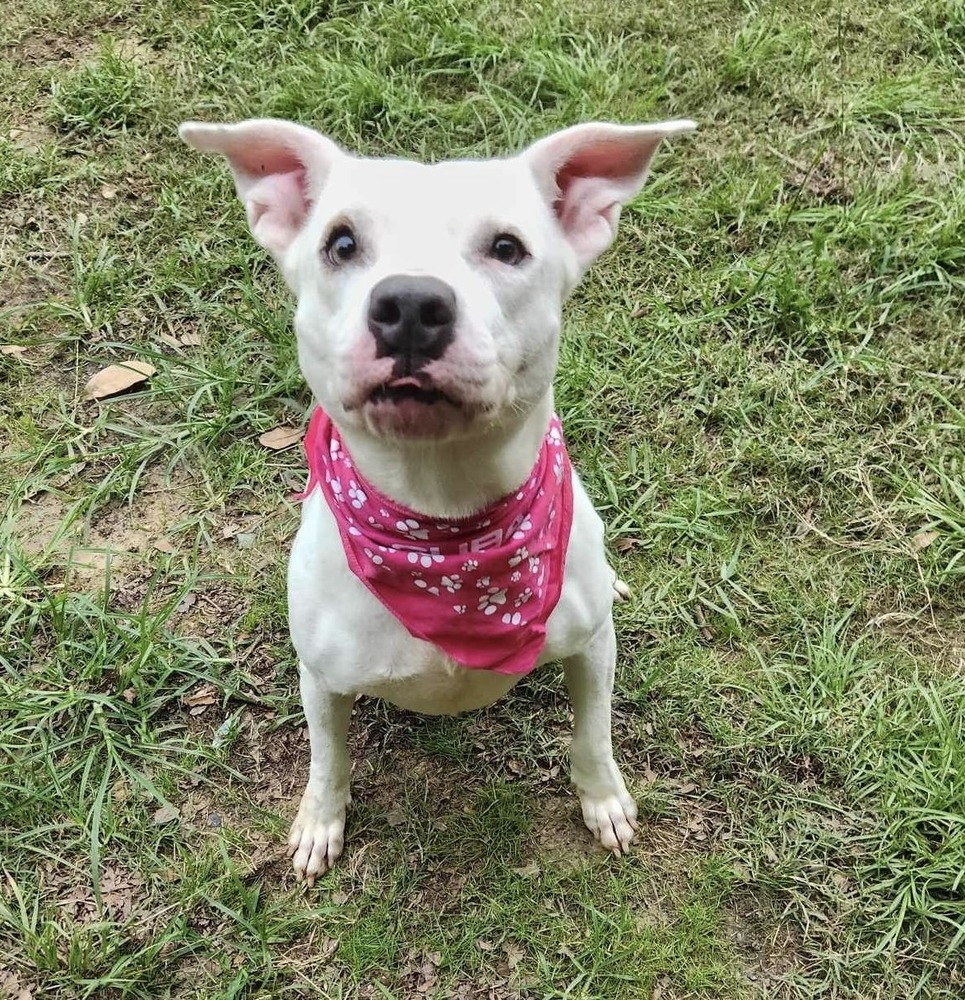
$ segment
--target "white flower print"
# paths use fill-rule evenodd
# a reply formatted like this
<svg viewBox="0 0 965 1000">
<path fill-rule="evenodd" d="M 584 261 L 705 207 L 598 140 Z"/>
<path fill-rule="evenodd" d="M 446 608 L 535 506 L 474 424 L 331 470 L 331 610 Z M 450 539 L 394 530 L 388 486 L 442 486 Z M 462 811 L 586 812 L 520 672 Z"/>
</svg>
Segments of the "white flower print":
<svg viewBox="0 0 965 1000">
<path fill-rule="evenodd" d="M 440 592 L 437 586 L 429 586 L 427 582 L 424 579 L 418 578 L 414 580 L 415 586 L 426 591 L 426 592 L 438 597 Z"/>
<path fill-rule="evenodd" d="M 502 615 L 502 619 L 503 624 L 518 626 L 522 620 L 521 614 L 519 612 L 511 613 L 507 612 Z"/>
<path fill-rule="evenodd" d="M 356 509 L 361 509 L 368 497 L 353 479 L 349 484 L 348 497 L 352 506 Z"/>
<path fill-rule="evenodd" d="M 476 586 L 479 589 L 484 589 L 490 585 L 490 576 L 483 576 L 477 581 Z"/>
<path fill-rule="evenodd" d="M 522 578 L 522 574 L 519 570 L 512 572 L 510 579 L 512 583 L 518 583 Z"/>
<path fill-rule="evenodd" d="M 481 596 L 477 604 L 477 610 L 481 611 L 486 615 L 493 615 L 497 610 L 497 606 L 505 604 L 506 600 L 506 588 L 489 587 L 486 593 Z"/>
<path fill-rule="evenodd" d="M 382 557 L 367 547 L 364 547 L 363 551 L 367 558 L 375 565 L 381 565 L 384 561 Z"/>
<path fill-rule="evenodd" d="M 454 593 L 462 587 L 461 577 L 458 574 L 444 575 L 441 580 L 442 585 L 451 593 Z"/>
<path fill-rule="evenodd" d="M 518 608 L 530 600 L 533 595 L 531 588 L 527 587 L 523 589 L 523 590 L 514 601 L 514 606 Z"/>
<path fill-rule="evenodd" d="M 535 574 L 539 571 L 540 565 L 540 558 L 537 556 L 531 556 L 529 559 L 529 570 L 530 574 Z"/>
<path fill-rule="evenodd" d="M 338 502 L 342 500 L 342 487 L 338 478 L 332 478 L 330 483 L 332 492 Z"/>
<path fill-rule="evenodd" d="M 470 572 L 475 571 L 478 567 L 478 561 L 470 559 L 463 563 L 461 567 L 464 572 Z"/>
<path fill-rule="evenodd" d="M 508 563 L 510 567 L 515 567 L 521 562 L 529 557 L 529 553 L 527 548 L 524 546 L 517 549 L 513 556 L 509 558 Z"/>
<path fill-rule="evenodd" d="M 550 428 L 547 436 L 550 443 L 557 446 L 562 445 L 563 441 L 561 431 L 559 427 L 553 424 Z"/>
<path fill-rule="evenodd" d="M 457 604 L 452 606 L 454 611 L 458 614 L 463 615 L 466 611 L 466 604 Z"/>
</svg>

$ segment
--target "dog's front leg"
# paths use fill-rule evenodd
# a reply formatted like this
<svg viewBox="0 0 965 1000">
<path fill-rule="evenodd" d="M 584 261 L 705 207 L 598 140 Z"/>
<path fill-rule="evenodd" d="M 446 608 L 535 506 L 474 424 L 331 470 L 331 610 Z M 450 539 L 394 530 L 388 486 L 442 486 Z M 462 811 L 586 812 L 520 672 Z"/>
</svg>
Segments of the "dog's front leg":
<svg viewBox="0 0 965 1000">
<path fill-rule="evenodd" d="M 571 700 L 574 718 L 574 732 L 570 751 L 572 780 L 579 793 L 585 824 L 603 846 L 618 856 L 627 850 L 636 828 L 636 805 L 628 792 L 612 753 L 611 728 L 611 697 L 615 671 L 616 643 L 612 620 L 608 619 L 597 631 L 582 653 L 564 660 L 565 677 Z"/>
<path fill-rule="evenodd" d="M 350 801 L 350 764 L 346 743 L 354 696 L 333 693 L 322 687 L 310 669 L 299 663 L 301 697 L 309 731 L 311 759 L 308 781 L 289 835 L 288 845 L 297 879 L 306 879 L 309 886 L 313 885 L 316 877 L 329 869 L 342 852 L 346 809 Z"/>
</svg>

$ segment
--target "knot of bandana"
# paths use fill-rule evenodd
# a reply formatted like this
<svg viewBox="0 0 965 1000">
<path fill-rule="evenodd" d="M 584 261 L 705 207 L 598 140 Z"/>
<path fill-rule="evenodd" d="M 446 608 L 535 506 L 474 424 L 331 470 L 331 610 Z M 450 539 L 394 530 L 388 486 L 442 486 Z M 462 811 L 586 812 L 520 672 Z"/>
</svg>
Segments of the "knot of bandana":
<svg viewBox="0 0 965 1000">
<path fill-rule="evenodd" d="M 462 667 L 521 675 L 533 669 L 545 641 L 546 623 L 560 597 L 573 508 L 571 469 L 558 416 L 553 415 L 532 473 L 517 490 L 471 517 L 445 520 L 425 517 L 382 496 L 360 476 L 328 415 L 316 406 L 304 441 L 310 477 L 302 500 L 318 487 L 333 512 L 350 569 L 412 635 L 436 645 Z"/>
</svg>

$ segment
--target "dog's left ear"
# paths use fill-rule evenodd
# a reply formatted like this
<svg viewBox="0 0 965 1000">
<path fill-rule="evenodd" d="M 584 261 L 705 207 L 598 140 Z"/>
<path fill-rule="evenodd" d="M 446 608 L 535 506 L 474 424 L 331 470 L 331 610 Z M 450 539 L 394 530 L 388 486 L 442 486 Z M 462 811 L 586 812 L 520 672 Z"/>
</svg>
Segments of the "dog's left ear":
<svg viewBox="0 0 965 1000">
<path fill-rule="evenodd" d="M 532 170 L 538 186 L 552 206 L 565 236 L 575 253 L 581 273 L 615 238 L 621 207 L 638 193 L 645 181 L 651 160 L 661 140 L 669 135 L 695 130 L 697 124 L 688 119 L 637 126 L 624 126 L 605 123 L 590 123 L 574 126 L 538 141 L 521 154 Z"/>
</svg>

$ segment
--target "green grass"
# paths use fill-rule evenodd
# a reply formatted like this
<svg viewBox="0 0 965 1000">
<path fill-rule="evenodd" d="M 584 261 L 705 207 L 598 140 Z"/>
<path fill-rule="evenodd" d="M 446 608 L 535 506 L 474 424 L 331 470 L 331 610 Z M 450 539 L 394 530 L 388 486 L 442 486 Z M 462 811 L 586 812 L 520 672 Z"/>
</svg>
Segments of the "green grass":
<svg viewBox="0 0 965 1000">
<path fill-rule="evenodd" d="M 211 4 L 22 0 L 0 16 L 0 343 L 24 348 L 0 355 L 0 626 L 0 987 L 76 997 L 863 997 L 959 997 L 965 982 L 965 458 L 965 187 L 965 6 L 961 3 L 647 4 L 215 0 Z M 345 858 L 313 893 L 295 887 L 281 845 L 308 762 L 285 619 L 283 555 L 298 517 L 287 497 L 303 478 L 300 454 L 259 448 L 261 431 L 301 421 L 310 398 L 297 370 L 288 299 L 265 256 L 253 248 L 225 171 L 177 143 L 177 122 L 269 114 L 309 121 L 360 152 L 437 158 L 503 152 L 575 120 L 695 117 L 701 131 L 661 153 L 645 193 L 625 212 L 619 242 L 570 301 L 557 395 L 570 443 L 635 599 L 622 607 L 614 742 L 645 817 L 638 848 L 618 863 L 590 846 L 566 781 L 567 708 L 555 670 L 539 674 L 494 708 L 457 720 L 426 720 L 360 701 L 352 737 L 356 797 Z M 100 405 L 82 401 L 85 379 L 101 365 L 147 359 L 158 373 L 135 393 Z"/>
</svg>

